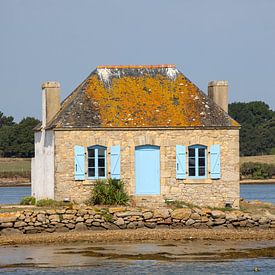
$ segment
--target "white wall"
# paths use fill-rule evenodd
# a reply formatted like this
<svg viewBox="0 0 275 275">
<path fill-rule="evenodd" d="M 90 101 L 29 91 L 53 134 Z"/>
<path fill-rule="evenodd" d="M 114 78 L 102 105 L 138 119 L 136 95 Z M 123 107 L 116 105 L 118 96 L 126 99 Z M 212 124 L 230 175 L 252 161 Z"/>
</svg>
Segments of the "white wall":
<svg viewBox="0 0 275 275">
<path fill-rule="evenodd" d="M 35 133 L 35 158 L 32 159 L 32 194 L 36 199 L 40 199 L 49 198 L 54 199 L 54 132 L 47 130 L 47 131 L 43 130 Z"/>
</svg>

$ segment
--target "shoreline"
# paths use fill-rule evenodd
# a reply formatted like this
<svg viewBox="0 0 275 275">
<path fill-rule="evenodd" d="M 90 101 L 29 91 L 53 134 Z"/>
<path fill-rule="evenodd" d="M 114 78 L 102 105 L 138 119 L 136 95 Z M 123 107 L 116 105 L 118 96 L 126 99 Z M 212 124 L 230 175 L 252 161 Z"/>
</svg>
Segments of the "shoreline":
<svg viewBox="0 0 275 275">
<path fill-rule="evenodd" d="M 252 179 L 246 179 L 240 180 L 240 184 L 275 184 L 275 178 L 273 179 L 260 179 L 262 180 L 256 179 L 258 180 Z"/>
<path fill-rule="evenodd" d="M 264 184 L 268 185 L 271 184 L 275 184 L 275 179 L 268 179 L 262 180 L 264 179 L 259 180 L 249 179 L 242 179 L 244 180 L 240 180 L 240 185 L 245 184 L 243 185 L 250 184 Z M 19 181 L 21 182 L 15 182 L 11 181 L 9 182 L 5 182 L 5 183 L 0 181 L 0 187 L 31 187 L 31 182 L 25 182 Z"/>
<path fill-rule="evenodd" d="M 18 234 L 0 236 L 0 247 L 6 246 L 19 245 L 51 244 L 77 243 L 92 243 L 129 242 L 169 241 L 198 240 L 218 240 L 222 241 L 231 240 L 249 240 L 253 241 L 268 240 L 275 240 L 275 230 L 259 229 L 214 229 L 139 229 L 133 230 L 130 229 L 126 230 L 91 231 L 93 230 L 77 232 L 51 233 L 42 233 L 30 235 Z"/>
</svg>

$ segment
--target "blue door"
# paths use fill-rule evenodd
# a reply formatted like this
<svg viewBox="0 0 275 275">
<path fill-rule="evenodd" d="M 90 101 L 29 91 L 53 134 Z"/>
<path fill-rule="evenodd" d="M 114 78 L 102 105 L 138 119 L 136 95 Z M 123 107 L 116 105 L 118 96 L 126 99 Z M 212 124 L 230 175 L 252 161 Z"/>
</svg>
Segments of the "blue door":
<svg viewBox="0 0 275 275">
<path fill-rule="evenodd" d="M 144 146 L 140 146 L 136 147 L 135 152 L 135 162 L 136 168 L 135 166 L 136 178 L 136 195 L 149 195 L 160 194 L 160 155 L 159 146 L 146 145 Z"/>
</svg>

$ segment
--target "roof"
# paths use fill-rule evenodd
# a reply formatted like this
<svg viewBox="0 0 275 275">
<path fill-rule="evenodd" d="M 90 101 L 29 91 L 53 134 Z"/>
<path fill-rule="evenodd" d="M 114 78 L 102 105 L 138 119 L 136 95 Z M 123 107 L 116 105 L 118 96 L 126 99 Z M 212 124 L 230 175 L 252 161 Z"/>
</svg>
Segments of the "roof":
<svg viewBox="0 0 275 275">
<path fill-rule="evenodd" d="M 146 128 L 199 127 L 239 127 L 239 124 L 235 121 L 177 69 L 175 65 L 166 65 L 160 65 L 98 66 L 63 102 L 60 110 L 54 118 L 47 126 L 47 128 L 129 128 L 142 127 Z"/>
</svg>

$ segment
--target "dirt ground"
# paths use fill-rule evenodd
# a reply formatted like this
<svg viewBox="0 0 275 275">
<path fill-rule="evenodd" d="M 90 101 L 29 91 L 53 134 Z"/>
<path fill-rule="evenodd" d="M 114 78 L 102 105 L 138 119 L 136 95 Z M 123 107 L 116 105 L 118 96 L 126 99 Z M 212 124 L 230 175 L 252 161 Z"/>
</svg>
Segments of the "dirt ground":
<svg viewBox="0 0 275 275">
<path fill-rule="evenodd" d="M 57 243 L 61 244 L 79 242 L 100 243 L 105 243 L 125 241 L 127 242 L 136 241 L 165 241 L 196 240 L 275 240 L 275 230 L 253 230 L 245 229 L 247 230 L 221 229 L 204 229 L 206 230 L 198 229 L 137 229 L 135 230 L 119 230 L 97 231 L 68 232 L 64 233 L 43 233 L 31 235 L 16 235 L 0 236 L 0 246 L 23 244 L 50 244 Z"/>
</svg>

